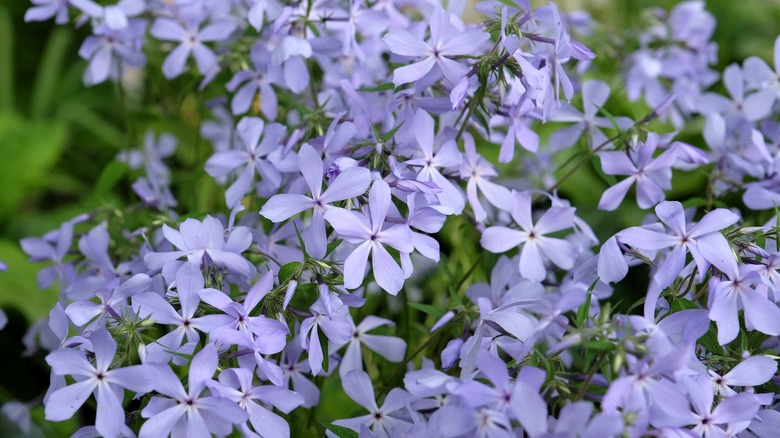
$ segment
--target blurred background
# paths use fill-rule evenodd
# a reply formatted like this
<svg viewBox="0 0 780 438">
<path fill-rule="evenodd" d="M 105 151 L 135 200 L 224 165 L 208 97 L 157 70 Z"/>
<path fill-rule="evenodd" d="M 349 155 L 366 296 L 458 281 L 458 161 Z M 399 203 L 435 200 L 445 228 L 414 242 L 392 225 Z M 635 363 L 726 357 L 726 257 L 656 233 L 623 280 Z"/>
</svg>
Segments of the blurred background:
<svg viewBox="0 0 780 438">
<path fill-rule="evenodd" d="M 124 89 L 111 82 L 87 89 L 81 78 L 86 65 L 77 52 L 88 31 L 50 23 L 24 23 L 23 16 L 30 3 L 25 0 L 0 2 L 0 259 L 8 265 L 8 271 L 0 273 L 0 306 L 10 319 L 0 338 L 0 404 L 9 400 L 29 401 L 41 397 L 48 385 L 49 375 L 41 354 L 21 359 L 24 348 L 21 340 L 30 324 L 48 313 L 57 298 L 57 290 L 40 291 L 36 284 L 36 274 L 42 266 L 29 263 L 18 245 L 20 237 L 41 235 L 80 213 L 99 210 L 121 212 L 135 201 L 129 187 L 132 174 L 113 159 L 124 148 L 140 146 L 145 129 L 171 132 L 180 139 L 174 166 L 182 170 L 173 179 L 191 195 L 180 199 L 184 211 L 218 211 L 223 206 L 220 191 L 199 167 L 211 148 L 198 139 L 198 126 L 203 117 L 203 102 L 220 92 L 196 93 L 197 79 L 184 77 L 167 83 L 150 71 L 146 76 L 132 79 Z M 718 20 L 714 39 L 719 45 L 717 70 L 754 54 L 771 62 L 773 42 L 780 30 L 780 1 L 756 0 L 710 0 L 706 7 Z M 600 23 L 592 41 L 583 41 L 599 54 L 598 68 L 619 75 L 621 60 L 632 47 L 621 47 L 622 32 L 640 27 L 647 8 L 672 8 L 674 0 L 563 0 L 559 3 L 564 11 L 583 7 Z M 612 217 L 594 211 L 605 185 L 587 172 L 562 187 L 562 196 L 574 199 L 579 214 L 589 221 L 601 238 L 609 235 L 625 224 L 637 222 L 645 213 L 630 205 Z M 681 183 L 675 178 L 673 199 L 691 195 L 703 187 L 704 176 L 690 176 Z M 633 115 L 634 110 L 619 90 L 613 90 L 609 111 L 616 115 Z M 43 431 L 48 436 L 59 436 L 74 430 L 77 418 Z M 702 143 L 696 135 L 683 138 L 693 144 Z M 0 418 L 0 436 L 7 429 Z M 34 410 L 32 415 L 42 417 L 42 411 Z M 601 184 L 589 191 L 581 188 Z M 134 93 L 136 86 L 146 92 Z"/>
</svg>

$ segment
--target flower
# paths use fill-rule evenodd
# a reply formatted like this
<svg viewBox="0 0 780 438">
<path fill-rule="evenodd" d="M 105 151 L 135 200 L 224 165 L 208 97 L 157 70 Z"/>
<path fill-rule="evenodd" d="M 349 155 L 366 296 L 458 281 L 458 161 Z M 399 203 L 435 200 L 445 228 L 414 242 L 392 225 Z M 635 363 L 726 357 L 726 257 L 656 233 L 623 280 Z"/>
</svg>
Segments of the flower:
<svg viewBox="0 0 780 438">
<path fill-rule="evenodd" d="M 347 258 L 344 264 L 344 286 L 348 289 L 355 289 L 362 285 L 365 274 L 365 268 L 370 252 L 372 259 L 374 277 L 379 287 L 395 296 L 404 284 L 404 273 L 383 245 L 387 245 L 403 252 L 411 252 L 414 248 L 410 240 L 408 227 L 397 225 L 385 229 L 384 225 L 391 202 L 390 188 L 385 181 L 377 180 L 373 184 L 369 193 L 369 216 L 338 208 L 329 208 L 323 217 L 346 242 L 359 245 Z"/>
<path fill-rule="evenodd" d="M 308 230 L 304 235 L 305 250 L 313 257 L 319 259 L 324 258 L 327 247 L 327 239 L 325 227 L 324 216 L 332 203 L 352 198 L 364 194 L 369 185 L 371 178 L 367 169 L 360 167 L 353 167 L 345 169 L 336 176 L 326 190 L 322 192 L 322 183 L 324 171 L 323 161 L 318 153 L 309 144 L 304 144 L 298 154 L 298 165 L 311 192 L 311 197 L 294 194 L 278 194 L 269 199 L 260 211 L 261 215 L 275 222 L 279 222 L 308 209 L 313 209 L 313 215 Z"/>
<path fill-rule="evenodd" d="M 396 87 L 401 85 L 419 80 L 436 68 L 434 75 L 437 80 L 442 73 L 451 84 L 456 84 L 468 73 L 468 67 L 459 63 L 451 58 L 461 55 L 474 55 L 489 38 L 489 34 L 477 29 L 472 29 L 461 32 L 450 23 L 450 15 L 437 3 L 430 18 L 430 26 L 431 36 L 428 42 L 423 41 L 406 31 L 399 29 L 394 30 L 385 35 L 383 39 L 393 53 L 404 56 L 415 57 L 425 57 L 420 61 L 395 69 L 393 76 L 393 81 Z"/>
<path fill-rule="evenodd" d="M 200 23 L 188 24 L 184 26 L 169 18 L 162 17 L 156 19 L 150 30 L 151 35 L 163 41 L 173 41 L 179 43 L 165 59 L 162 69 L 166 78 L 171 79 L 181 75 L 185 69 L 186 62 L 190 55 L 194 55 L 198 69 L 203 74 L 207 74 L 217 67 L 217 58 L 213 51 L 202 43 L 226 40 L 236 29 L 235 24 L 227 20 L 217 20 L 201 28 Z"/>
<path fill-rule="evenodd" d="M 390 336 L 374 335 L 365 333 L 380 326 L 389 325 L 391 326 L 396 325 L 392 321 L 371 315 L 369 315 L 362 320 L 356 327 L 352 321 L 353 329 L 352 334 L 340 365 L 339 371 L 342 378 L 351 371 L 356 370 L 363 370 L 362 351 L 361 344 L 392 362 L 401 362 L 404 358 L 406 350 L 406 342 L 402 339 Z"/>
<path fill-rule="evenodd" d="M 203 265 L 205 256 L 216 265 L 243 277 L 250 277 L 255 269 L 251 263 L 241 255 L 252 243 L 251 231 L 246 227 L 236 227 L 225 236 L 225 230 L 220 220 L 208 215 L 202 222 L 191 218 L 186 219 L 181 225 L 178 231 L 164 224 L 162 228 L 164 237 L 179 250 L 164 252 L 149 252 L 144 257 L 144 262 L 149 269 L 171 269 L 174 274 L 179 266 L 178 258 L 186 257 L 190 263 L 199 267 Z"/>
<path fill-rule="evenodd" d="M 635 181 L 637 186 L 637 203 L 641 209 L 646 209 L 656 205 L 665 198 L 664 191 L 671 188 L 671 167 L 677 159 L 677 154 L 675 148 L 665 151 L 657 157 L 652 157 L 658 145 L 659 137 L 656 133 L 649 133 L 645 143 L 633 155 L 630 151 L 624 152 L 605 152 L 600 154 L 603 173 L 610 175 L 628 175 L 629 177 L 609 188 L 603 193 L 598 205 L 599 209 L 610 211 L 616 210 Z"/>
<path fill-rule="evenodd" d="M 466 204 L 461 191 L 441 173 L 439 169 L 456 168 L 461 165 L 462 158 L 454 140 L 445 141 L 438 149 L 434 150 L 435 135 L 433 118 L 424 110 L 418 108 L 414 120 L 414 128 L 415 138 L 422 152 L 422 156 L 408 160 L 404 164 L 420 168 L 417 177 L 417 181 L 432 182 L 442 190 L 435 195 L 441 205 L 438 209 L 445 214 L 459 214 Z"/>
<path fill-rule="evenodd" d="M 125 415 L 122 405 L 124 388 L 143 394 L 151 391 L 154 384 L 154 377 L 151 368 L 145 364 L 111 369 L 117 348 L 117 344 L 105 329 L 98 329 L 90 335 L 89 340 L 95 359 L 95 364 L 90 363 L 82 353 L 76 350 L 67 348 L 53 352 L 46 357 L 46 361 L 52 368 L 52 372 L 59 375 L 69 375 L 81 377 L 76 383 L 62 388 L 50 394 L 45 406 L 46 419 L 52 421 L 63 421 L 73 416 L 91 394 L 95 393 L 97 404 L 96 427 L 98 432 L 105 437 L 119 437 L 125 422 Z"/>
<path fill-rule="evenodd" d="M 226 315 L 206 315 L 195 317 L 200 301 L 199 292 L 204 289 L 204 279 L 198 267 L 189 263 L 185 263 L 177 270 L 175 283 L 177 290 L 177 296 L 181 307 L 179 311 L 175 310 L 164 298 L 155 292 L 145 292 L 134 295 L 132 299 L 133 307 L 140 318 L 147 318 L 159 324 L 174 325 L 174 329 L 161 337 L 147 347 L 147 361 L 155 363 L 166 363 L 173 359 L 175 363 L 180 363 L 183 358 L 170 352 L 191 353 L 200 337 L 197 331 L 208 333 L 212 330 L 230 322 L 231 318 Z M 181 346 L 186 336 L 187 342 L 186 346 Z"/>
<path fill-rule="evenodd" d="M 248 420 L 248 414 L 232 400 L 216 395 L 204 395 L 203 392 L 211 382 L 218 365 L 218 357 L 216 349 L 213 344 L 209 343 L 193 357 L 189 367 L 188 380 L 188 387 L 186 391 L 177 375 L 167 366 L 157 368 L 157 374 L 148 376 L 155 378 L 155 391 L 171 398 L 157 396 L 153 397 L 141 412 L 142 417 L 149 419 L 142 425 L 138 438 L 153 438 L 184 435 L 191 437 L 209 437 L 211 433 L 219 435 L 226 435 L 230 433 L 234 424 L 240 424 Z"/>
<path fill-rule="evenodd" d="M 395 433 L 404 433 L 413 425 L 396 413 L 405 408 L 406 404 L 414 400 L 413 396 L 404 390 L 397 388 L 391 389 L 380 408 L 377 404 L 370 377 L 364 371 L 354 370 L 342 377 L 342 386 L 349 397 L 370 412 L 368 415 L 347 419 L 336 420 L 334 424 L 358 430 L 360 424 L 369 425 L 374 432 L 384 436 L 391 436 Z"/>
<path fill-rule="evenodd" d="M 519 264 L 520 273 L 524 278 L 538 282 L 543 280 L 547 275 L 547 271 L 544 266 L 544 258 L 549 259 L 556 265 L 563 269 L 570 269 L 574 263 L 574 249 L 568 241 L 546 236 L 547 234 L 562 230 L 573 226 L 575 208 L 569 207 L 553 206 L 540 218 L 534 224 L 531 208 L 532 203 L 531 196 L 522 192 L 513 192 L 514 196 L 511 213 L 512 218 L 520 226 L 521 230 L 514 229 L 502 226 L 493 226 L 486 229 L 483 233 L 480 242 L 482 247 L 493 253 L 501 253 L 522 245 Z"/>
<path fill-rule="evenodd" d="M 656 214 L 672 231 L 674 235 L 665 234 L 642 227 L 632 227 L 619 233 L 618 240 L 635 248 L 651 251 L 672 247 L 672 250 L 658 267 L 653 277 L 656 294 L 660 294 L 661 290 L 670 285 L 683 269 L 687 252 L 691 253 L 698 267 L 699 275 L 704 275 L 711 263 L 723 271 L 735 272 L 736 264 L 729 245 L 725 238 L 719 231 L 739 221 L 739 216 L 728 210 L 720 208 L 709 212 L 697 223 L 690 226 L 686 225 L 685 215 L 682 204 L 676 201 L 663 201 L 656 206 Z M 648 296 L 645 309 L 655 309 L 658 295 Z"/>
<path fill-rule="evenodd" d="M 225 192 L 226 205 L 230 208 L 234 208 L 251 189 L 256 174 L 262 176 L 264 181 L 273 188 L 278 188 L 281 183 L 281 170 L 285 168 L 281 155 L 280 144 L 286 132 L 286 128 L 279 124 L 273 123 L 266 126 L 262 119 L 255 117 L 243 117 L 236 127 L 238 137 L 243 145 L 243 150 L 235 149 L 216 152 L 206 163 L 206 172 L 213 177 L 218 178 L 225 177 L 236 169 L 240 169 L 240 173 L 237 179 Z"/>
<path fill-rule="evenodd" d="M 304 403 L 303 396 L 286 389 L 273 386 L 253 386 L 253 372 L 244 368 L 231 368 L 221 372 L 219 376 L 219 383 L 207 382 L 209 389 L 220 396 L 232 401 L 247 412 L 249 421 L 254 429 L 254 431 L 249 430 L 246 424 L 241 425 L 242 431 L 250 437 L 253 431 L 263 437 L 285 437 L 290 436 L 289 424 L 280 416 L 272 412 L 266 405 L 272 406 L 286 414 Z"/>
</svg>

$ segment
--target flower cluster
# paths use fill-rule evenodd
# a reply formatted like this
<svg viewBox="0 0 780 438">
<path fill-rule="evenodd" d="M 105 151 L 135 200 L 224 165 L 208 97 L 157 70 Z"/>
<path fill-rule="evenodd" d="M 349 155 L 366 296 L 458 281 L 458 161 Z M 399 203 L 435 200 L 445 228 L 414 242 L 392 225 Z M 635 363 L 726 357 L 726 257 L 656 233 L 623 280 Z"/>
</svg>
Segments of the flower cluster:
<svg viewBox="0 0 780 438">
<path fill-rule="evenodd" d="M 625 59 L 623 83 L 585 79 L 598 55 L 582 42 L 595 24 L 582 13 L 565 14 L 553 2 L 535 9 L 525 0 L 487 0 L 476 5 L 483 19 L 478 25 L 463 20 L 461 2 L 360 1 L 198 0 L 169 2 L 124 0 L 106 6 L 89 0 L 34 0 L 25 18 L 88 26 L 91 32 L 81 47 L 87 85 L 121 80 L 142 68 L 170 81 L 183 75 L 224 96 L 208 103 L 211 119 L 202 123 L 199 135 L 211 143 L 214 153 L 200 165 L 222 188 L 219 211 L 187 211 L 180 206 L 170 164 L 176 160 L 177 138 L 150 130 L 143 144 L 116 157 L 140 176 L 132 185 L 148 222 L 132 228 L 101 210 L 78 216 L 46 235 L 21 240 L 31 261 L 48 263 L 37 276 L 40 288 L 56 285 L 62 295 L 46 320 L 30 329 L 28 349 L 46 351 L 52 382 L 44 399 L 46 420 L 65 421 L 84 406 L 95 405 L 94 424 L 79 430 L 79 436 L 226 436 L 237 430 L 244 436 L 280 437 L 314 432 L 343 437 L 456 437 L 775 436 L 780 428 L 775 398 L 780 329 L 780 218 L 772 217 L 780 200 L 778 74 L 757 57 L 727 68 L 721 77 L 729 97 L 710 89 L 720 76 L 715 70 L 714 19 L 699 1 L 683 2 L 634 35 L 639 48 Z M 600 240 L 576 204 L 558 190 L 585 163 L 610 185 L 600 193 L 599 210 L 613 211 L 630 202 L 649 213 L 643 221 Z M 443 295 L 418 303 L 423 277 L 451 268 L 459 244 L 480 252 L 447 279 Z M 669 200 L 674 174 L 707 170 L 706 195 L 686 203 Z M 320 422 L 311 420 L 337 383 L 360 408 Z M 645 117 L 613 116 L 604 106 L 618 87 L 652 108 Z M 662 121 L 681 127 L 694 118 L 704 119 L 701 147 L 677 140 Z M 621 288 L 629 274 L 642 278 L 641 302 L 621 304 Z M 422 313 L 428 326 L 412 340 L 410 311 Z M 722 200 L 733 192 L 742 195 L 743 209 Z M 562 154 L 573 171 L 553 172 Z M 5 414 L 25 408 L 8 404 Z M 471 278 L 481 268 L 486 281 Z"/>
</svg>

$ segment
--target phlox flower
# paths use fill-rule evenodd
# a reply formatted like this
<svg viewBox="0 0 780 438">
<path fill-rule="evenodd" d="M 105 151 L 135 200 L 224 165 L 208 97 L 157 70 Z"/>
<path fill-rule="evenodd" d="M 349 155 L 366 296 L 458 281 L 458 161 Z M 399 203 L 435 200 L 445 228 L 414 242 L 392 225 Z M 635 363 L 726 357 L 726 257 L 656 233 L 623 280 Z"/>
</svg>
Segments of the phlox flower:
<svg viewBox="0 0 780 438">
<path fill-rule="evenodd" d="M 324 217 L 341 237 L 348 242 L 359 246 L 349 255 L 344 263 L 344 286 L 348 289 L 354 289 L 361 286 L 365 277 L 365 270 L 369 255 L 371 253 L 374 277 L 378 285 L 384 290 L 394 295 L 400 291 L 404 282 L 404 272 L 383 245 L 387 245 L 403 252 L 411 252 L 414 248 L 410 241 L 408 227 L 397 225 L 384 228 L 385 221 L 391 202 L 390 188 L 386 182 L 377 179 L 373 184 L 369 193 L 369 216 L 339 208 L 329 208 Z"/>
</svg>

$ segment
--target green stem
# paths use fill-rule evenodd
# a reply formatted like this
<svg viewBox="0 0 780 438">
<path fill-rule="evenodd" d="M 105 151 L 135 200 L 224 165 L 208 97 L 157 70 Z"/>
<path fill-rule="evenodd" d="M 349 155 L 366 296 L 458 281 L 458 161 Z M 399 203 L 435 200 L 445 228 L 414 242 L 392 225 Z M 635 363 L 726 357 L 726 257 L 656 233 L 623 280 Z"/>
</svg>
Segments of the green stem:
<svg viewBox="0 0 780 438">
<path fill-rule="evenodd" d="M 595 375 L 596 371 L 598 370 L 606 355 L 607 354 L 601 354 L 594 364 L 592 366 L 589 372 L 575 396 L 575 401 L 582 400 L 587 391 L 589 385 Z"/>
</svg>

